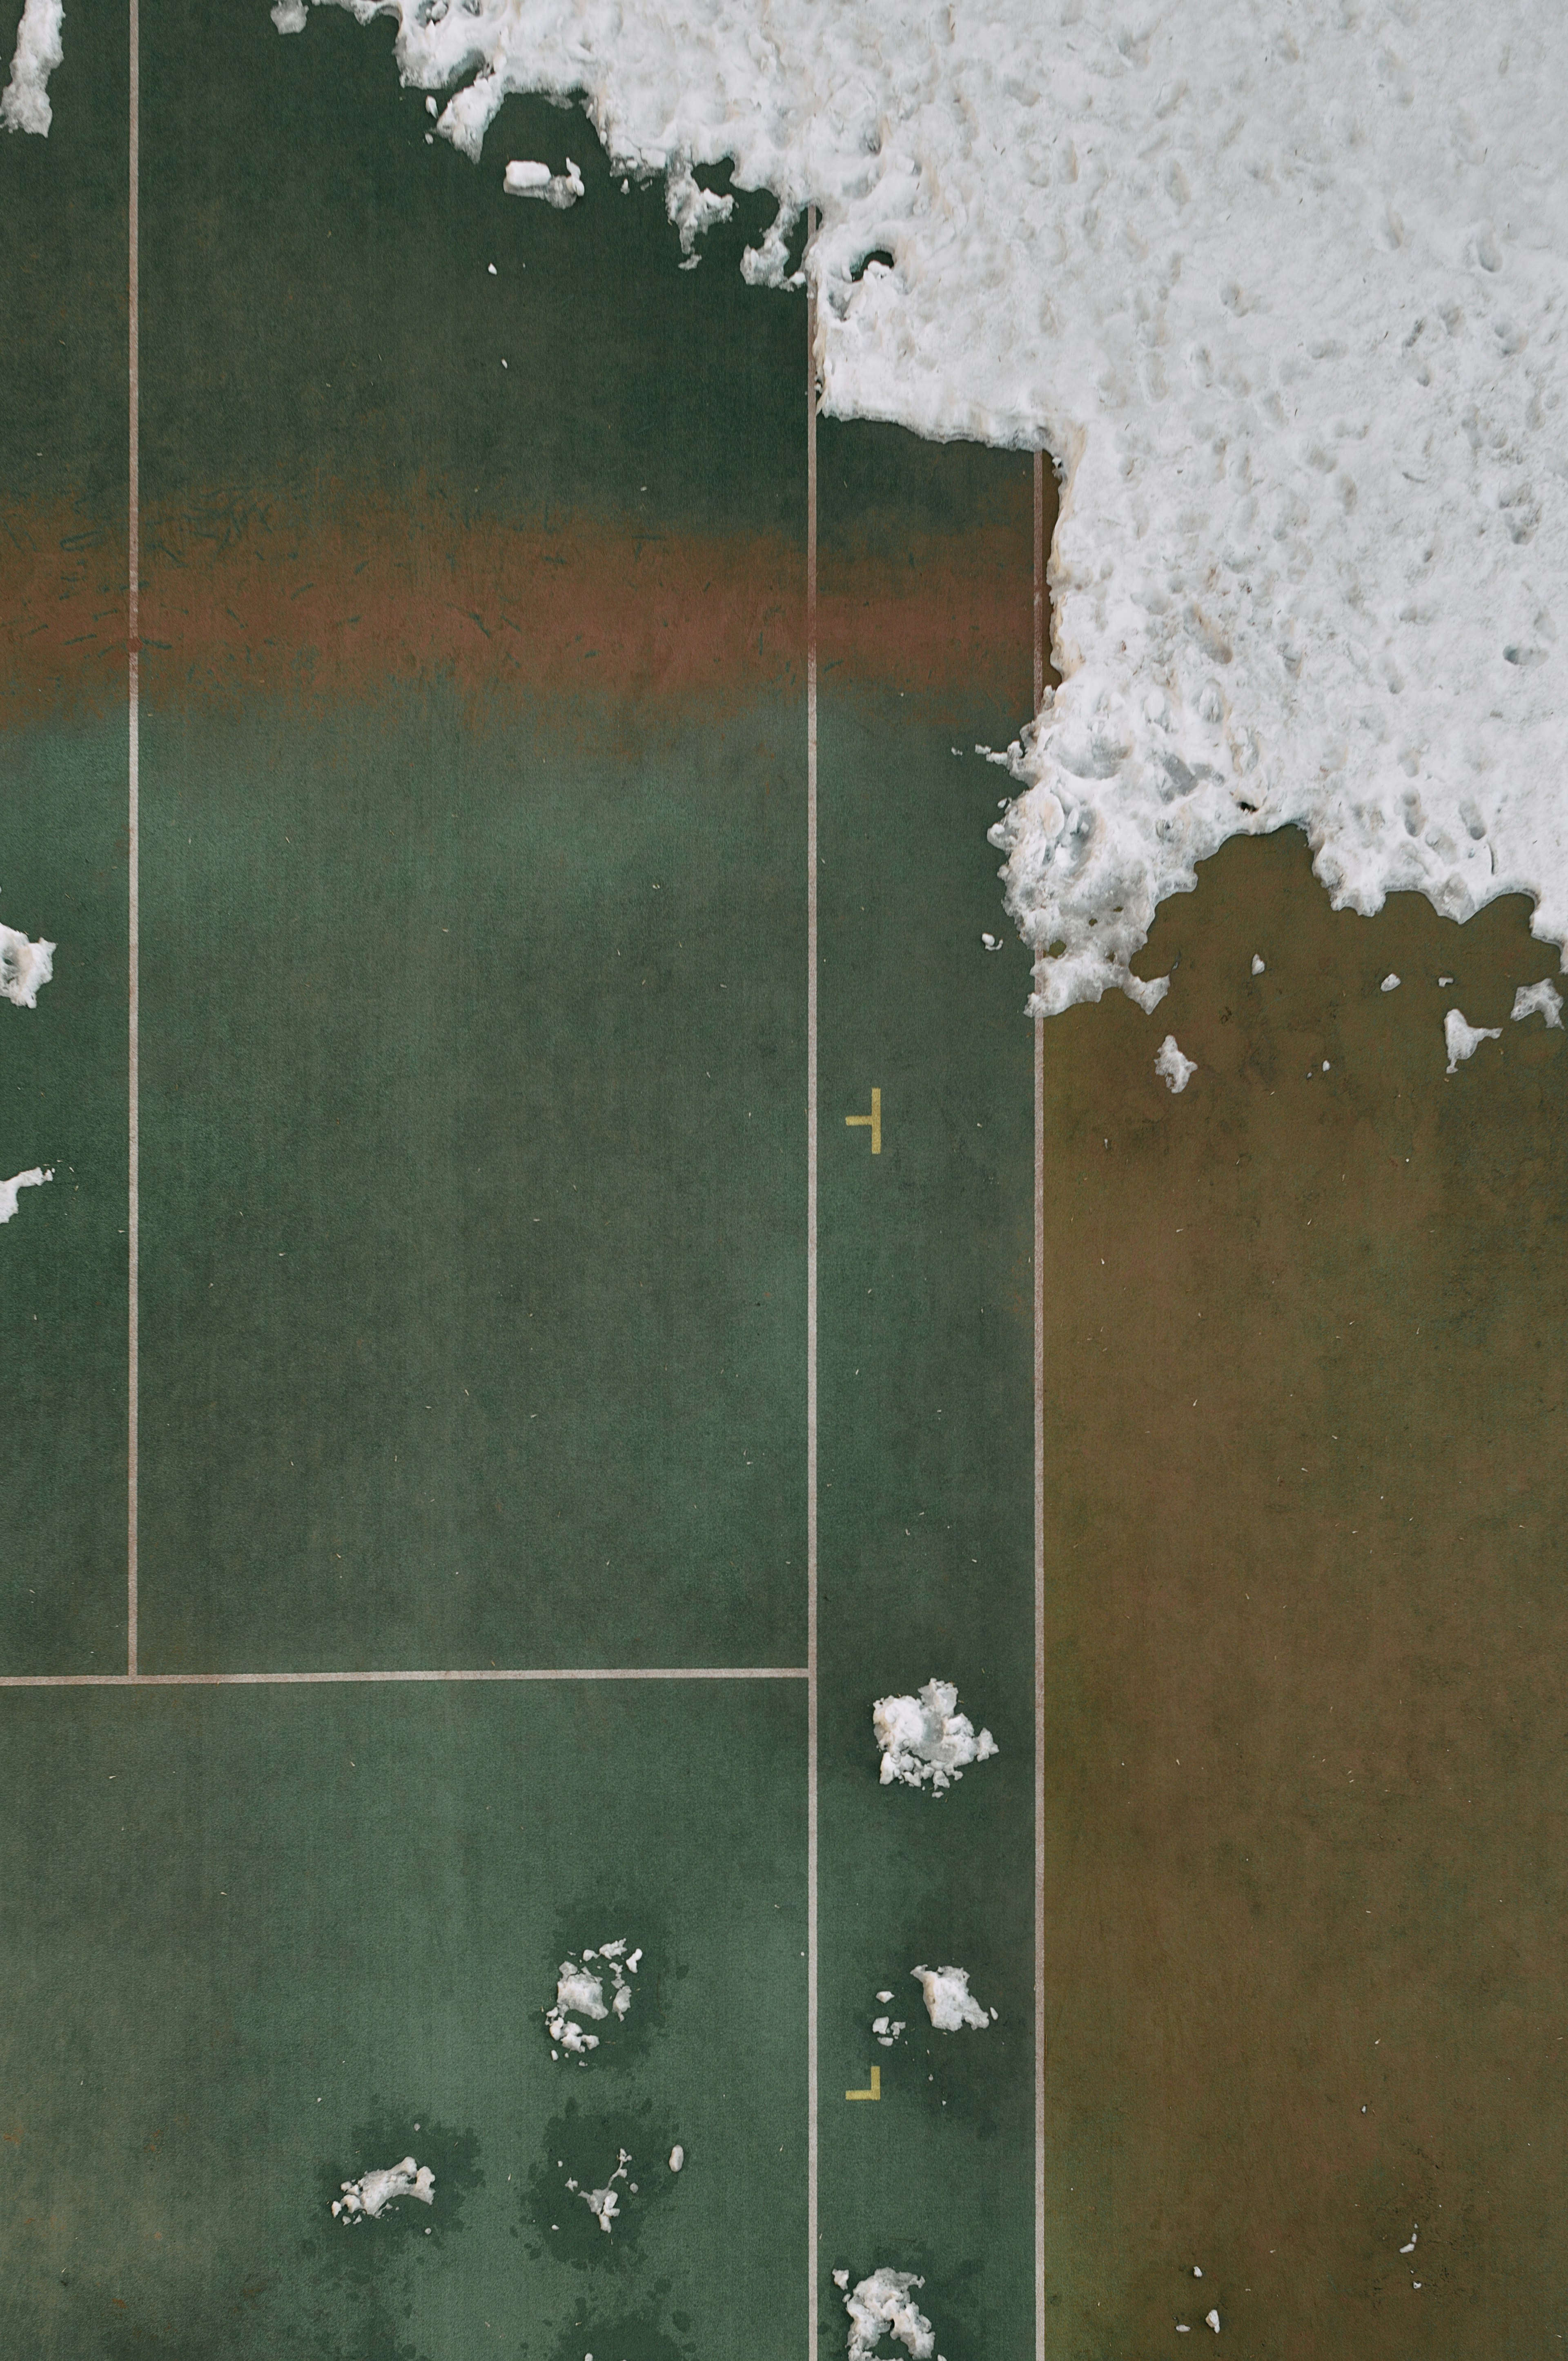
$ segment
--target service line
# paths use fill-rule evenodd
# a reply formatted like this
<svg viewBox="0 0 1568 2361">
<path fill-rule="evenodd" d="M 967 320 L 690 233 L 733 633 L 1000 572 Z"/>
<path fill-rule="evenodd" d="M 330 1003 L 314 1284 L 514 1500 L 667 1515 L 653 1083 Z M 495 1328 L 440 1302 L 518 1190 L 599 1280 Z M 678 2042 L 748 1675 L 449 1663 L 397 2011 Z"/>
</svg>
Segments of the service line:
<svg viewBox="0 0 1568 2361">
<path fill-rule="evenodd" d="M 0 1689 L 115 1686 L 121 1688 L 239 1686 L 308 1686 L 356 1684 L 526 1683 L 613 1681 L 681 1681 L 808 1680 L 807 1667 L 630 1667 L 386 1669 L 207 1673 L 23 1675 L 0 1675 Z"/>
</svg>

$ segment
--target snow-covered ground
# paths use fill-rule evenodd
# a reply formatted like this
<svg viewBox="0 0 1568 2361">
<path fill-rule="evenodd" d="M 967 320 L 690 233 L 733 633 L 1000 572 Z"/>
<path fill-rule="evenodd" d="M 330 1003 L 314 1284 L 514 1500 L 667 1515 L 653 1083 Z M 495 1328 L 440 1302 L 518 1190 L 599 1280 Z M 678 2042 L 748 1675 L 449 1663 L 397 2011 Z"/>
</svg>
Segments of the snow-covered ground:
<svg viewBox="0 0 1568 2361">
<path fill-rule="evenodd" d="M 875 1701 L 872 1709 L 873 1731 L 882 1752 L 881 1784 L 902 1783 L 916 1788 L 928 1782 L 937 1795 L 961 1776 L 964 1766 L 989 1759 L 1000 1751 L 989 1729 L 976 1733 L 971 1719 L 957 1711 L 957 1686 L 932 1678 L 914 1696 L 886 1696 Z"/>
<path fill-rule="evenodd" d="M 1301 825 L 1335 906 L 1374 911 L 1391 889 L 1415 888 L 1456 919 L 1509 891 L 1534 895 L 1537 935 L 1568 940 L 1568 829 L 1563 817 L 1568 608 L 1568 489 L 1563 322 L 1568 313 L 1567 41 L 1537 0 L 1358 0 L 1307 12 L 1285 0 L 970 0 L 911 15 L 895 0 L 718 0 L 698 11 L 668 0 L 346 0 L 359 16 L 395 15 L 403 77 L 448 96 L 436 128 L 474 158 L 509 91 L 580 96 L 618 167 L 663 174 L 686 248 L 723 210 L 693 170 L 731 161 L 737 185 L 776 194 L 780 222 L 745 258 L 750 280 L 776 284 L 787 271 L 784 235 L 809 202 L 821 215 L 811 254 L 826 410 L 1053 454 L 1063 487 L 1051 571 L 1060 690 L 1013 753 L 1020 793 L 995 829 L 1009 906 L 1037 955 L 1036 1004 L 1048 1013 L 1123 987 L 1157 905 L 1229 836 Z M 279 0 L 280 29 L 302 29 L 306 0 Z"/>
<path fill-rule="evenodd" d="M 809 203 L 820 219 L 805 267 L 817 292 L 824 408 L 1052 455 L 1063 486 L 1050 573 L 1059 689 L 1012 750 L 1019 793 L 994 829 L 1009 907 L 1036 955 L 1035 1005 L 1049 1014 L 1117 986 L 1151 1004 L 1130 971 L 1157 906 L 1229 837 L 1300 825 L 1335 906 L 1373 912 L 1391 889 L 1418 889 L 1456 920 L 1506 892 L 1532 895 L 1537 936 L 1568 941 L 1568 835 L 1562 783 L 1568 741 L 1568 472 L 1563 326 L 1568 312 L 1568 41 L 1541 0 L 1343 0 L 1311 11 L 1280 0 L 959 0 L 912 15 L 896 0 L 343 0 L 361 20 L 393 15 L 403 79 L 444 98 L 435 129 L 475 159 L 509 92 L 580 97 L 619 170 L 663 175 L 688 268 L 702 233 L 730 209 L 696 174 L 729 161 L 738 187 L 773 192 L 779 217 L 742 263 L 759 286 L 787 279 L 787 236 Z M 47 131 L 47 75 L 60 49 L 60 0 L 27 0 L 3 119 Z M 307 30 L 308 0 L 275 0 L 280 32 Z"/>
</svg>

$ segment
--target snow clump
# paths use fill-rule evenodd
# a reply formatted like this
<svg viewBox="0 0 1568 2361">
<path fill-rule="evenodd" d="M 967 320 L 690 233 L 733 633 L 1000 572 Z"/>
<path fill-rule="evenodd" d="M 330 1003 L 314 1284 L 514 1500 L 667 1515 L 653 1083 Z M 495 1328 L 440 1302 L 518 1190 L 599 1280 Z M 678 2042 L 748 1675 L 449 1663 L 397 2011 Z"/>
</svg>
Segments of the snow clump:
<svg viewBox="0 0 1568 2361">
<path fill-rule="evenodd" d="M 976 1733 L 970 1718 L 957 1712 L 957 1686 L 933 1678 L 915 1696 L 887 1696 L 877 1700 L 872 1707 L 873 1730 L 883 1756 L 879 1778 L 883 1785 L 901 1782 L 916 1789 L 928 1781 L 938 1795 L 961 1775 L 964 1766 L 993 1757 L 1000 1750 L 989 1729 Z"/>
</svg>

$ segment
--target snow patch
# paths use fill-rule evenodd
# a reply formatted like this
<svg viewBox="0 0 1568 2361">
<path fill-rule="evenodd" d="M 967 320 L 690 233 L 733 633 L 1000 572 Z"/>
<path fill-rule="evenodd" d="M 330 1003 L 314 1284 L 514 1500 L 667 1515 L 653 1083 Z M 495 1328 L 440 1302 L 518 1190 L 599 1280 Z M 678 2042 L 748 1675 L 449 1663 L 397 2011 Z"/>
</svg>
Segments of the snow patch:
<svg viewBox="0 0 1568 2361">
<path fill-rule="evenodd" d="M 8 1223 L 14 1216 L 17 1208 L 18 1193 L 22 1189 L 42 1185 L 52 1180 L 53 1169 L 32 1168 L 0 1182 L 0 1225 Z"/>
<path fill-rule="evenodd" d="M 430 2206 L 433 2202 L 434 2175 L 429 2167 L 420 2167 L 411 2155 L 391 2168 L 366 2172 L 358 2180 L 341 2183 L 342 2197 L 332 2202 L 332 2213 L 345 2222 L 377 2218 L 392 2199 L 409 2195 Z"/>
<path fill-rule="evenodd" d="M 1186 1057 L 1180 1050 L 1173 1035 L 1167 1035 L 1155 1060 L 1155 1072 L 1165 1080 L 1173 1094 L 1179 1094 L 1184 1090 L 1197 1068 L 1196 1061 Z"/>
<path fill-rule="evenodd" d="M 983 2006 L 969 1989 L 968 1971 L 951 1965 L 933 1970 L 921 1965 L 912 1970 L 912 1977 L 921 1984 L 930 2022 L 937 2031 L 949 2033 L 967 2027 L 986 2030 L 997 2013 Z"/>
<path fill-rule="evenodd" d="M 970 1719 L 957 1711 L 957 1686 L 933 1678 L 915 1696 L 887 1696 L 877 1700 L 872 1707 L 873 1730 L 883 1755 L 880 1776 L 883 1785 L 900 1781 L 916 1789 L 928 1781 L 938 1795 L 962 1774 L 963 1767 L 993 1757 L 1000 1750 L 989 1729 L 976 1733 Z"/>
<path fill-rule="evenodd" d="M 1518 987 L 1511 1013 L 1512 1021 L 1521 1021 L 1538 1012 L 1543 1016 L 1548 1028 L 1563 1029 L 1561 1013 L 1563 1004 L 1563 995 L 1549 979 L 1542 979 L 1534 985 Z"/>
<path fill-rule="evenodd" d="M 890 2334 L 893 2344 L 902 2344 L 915 2361 L 939 2361 L 932 2323 L 920 2312 L 909 2290 L 924 2288 L 924 2278 L 883 2267 L 848 2290 L 848 2272 L 834 2271 L 834 2280 L 843 2292 L 850 2324 L 847 2345 L 848 2361 L 865 2361 L 879 2349 L 884 2334 Z"/>
<path fill-rule="evenodd" d="M 568 156 L 565 174 L 554 174 L 546 163 L 520 159 L 506 164 L 503 184 L 506 193 L 538 199 L 561 211 L 571 207 L 585 194 L 585 185 L 576 164 Z"/>
<path fill-rule="evenodd" d="M 9 80 L 0 98 L 0 121 L 9 132 L 21 130 L 47 137 L 52 119 L 52 107 L 46 89 L 50 73 L 63 62 L 63 0 L 26 0 L 18 27 Z"/>
<path fill-rule="evenodd" d="M 1470 1059 L 1484 1040 L 1499 1038 L 1501 1028 L 1473 1027 L 1456 1007 L 1448 1011 L 1444 1019 L 1444 1037 L 1449 1060 L 1445 1072 L 1453 1076 L 1460 1063 Z"/>
<path fill-rule="evenodd" d="M 1399 988 L 1401 980 L 1397 973 L 1391 972 L 1381 981 L 1380 991 L 1386 994 Z"/>
<path fill-rule="evenodd" d="M 555 2001 L 545 2012 L 547 2036 L 554 2046 L 553 2056 L 561 2051 L 581 2058 L 599 2046 L 599 2036 L 586 2030 L 581 2019 L 593 2023 L 625 2020 L 634 1997 L 630 1978 L 636 1975 L 643 1955 L 641 1947 L 627 1956 L 627 1938 L 622 1938 L 597 1948 L 586 1947 L 580 1960 L 570 1956 L 560 1963 Z M 607 2003 L 605 1993 L 606 1971 L 610 1978 L 610 1997 Z"/>
<path fill-rule="evenodd" d="M 1418 891 L 1456 920 L 1503 894 L 1530 893 L 1538 938 L 1568 940 L 1568 836 L 1557 816 L 1568 738 L 1557 643 L 1568 614 L 1568 472 L 1558 445 L 1568 373 L 1568 174 L 1558 164 L 1568 99 L 1568 42 L 1535 0 L 1430 0 L 1419 10 L 1259 10 L 1255 0 L 1158 1 L 1136 19 L 1092 0 L 992 0 L 913 16 L 899 1 L 740 0 L 700 10 L 664 0 L 343 0 L 363 22 L 391 14 L 403 82 L 451 96 L 439 131 L 473 157 L 509 91 L 581 100 L 619 174 L 665 173 L 684 260 L 729 206 L 695 176 L 729 159 L 736 189 L 772 191 L 779 214 L 740 264 L 753 285 L 792 283 L 787 239 L 808 202 L 820 219 L 803 269 L 815 288 L 823 412 L 1054 455 L 1063 493 L 1050 564 L 1058 688 L 1008 752 L 1021 792 L 994 828 L 1007 904 L 1036 958 L 1034 1006 L 1047 1015 L 1116 988 L 1153 1004 L 1130 968 L 1157 906 L 1230 837 L 1300 827 L 1333 906 L 1370 914 L 1394 891 Z M 57 0 L 27 0 L 26 25 L 58 27 Z M 304 0 L 279 0 L 273 21 L 296 30 Z"/>
<path fill-rule="evenodd" d="M 20 1008 L 36 1008 L 38 991 L 52 978 L 52 958 L 58 945 L 47 940 L 31 941 L 25 934 L 0 923 L 0 996 Z"/>
</svg>

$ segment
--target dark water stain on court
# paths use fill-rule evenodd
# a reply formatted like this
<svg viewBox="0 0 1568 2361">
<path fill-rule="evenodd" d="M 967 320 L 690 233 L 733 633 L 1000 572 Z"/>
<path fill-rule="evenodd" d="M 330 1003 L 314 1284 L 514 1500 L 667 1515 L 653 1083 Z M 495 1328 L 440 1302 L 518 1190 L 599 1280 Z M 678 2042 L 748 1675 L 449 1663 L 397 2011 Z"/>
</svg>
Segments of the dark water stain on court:
<svg viewBox="0 0 1568 2361">
<path fill-rule="evenodd" d="M 1111 1001 L 1046 1027 L 1047 2230 L 1061 2351 L 1152 2351 L 1210 2309 L 1265 2360 L 1533 2353 L 1567 2292 L 1555 2224 L 1564 2164 L 1565 1823 L 1557 1810 L 1568 1611 L 1560 1563 L 1568 1481 L 1561 1443 L 1568 1229 L 1564 1034 L 1509 1018 L 1515 990 L 1557 970 L 1515 900 L 1456 928 L 1409 895 L 1371 921 L 1331 911 L 1298 833 L 1227 848 L 1158 918 L 1142 969 L 1175 979 L 1153 1022 Z M 1502 1034 L 1449 1077 L 1442 1021 L 1452 1005 Z M 1156 1081 L 1152 1058 L 1168 1030 L 1199 1069 L 1179 1098 Z"/>
<path fill-rule="evenodd" d="M 587 2308 L 580 2321 L 564 2331 L 549 2349 L 550 2361 L 585 2361 L 585 2355 L 591 2353 L 595 2361 L 695 2361 L 696 2348 L 689 2337 L 690 2320 L 679 2312 L 670 2316 L 667 2329 L 660 2313 L 653 2311 L 620 2314 L 606 2320 Z M 525 2338 L 522 2349 L 526 2354 L 531 2348 Z"/>
</svg>

